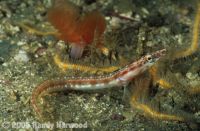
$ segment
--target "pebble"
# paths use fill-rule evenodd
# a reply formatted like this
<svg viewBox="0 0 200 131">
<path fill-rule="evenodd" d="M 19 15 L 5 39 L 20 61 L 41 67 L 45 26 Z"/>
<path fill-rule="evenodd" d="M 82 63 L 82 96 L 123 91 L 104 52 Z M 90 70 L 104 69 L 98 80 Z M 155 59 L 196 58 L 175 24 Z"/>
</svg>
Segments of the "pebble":
<svg viewBox="0 0 200 131">
<path fill-rule="evenodd" d="M 22 41 L 20 41 L 16 43 L 18 44 L 16 45 L 21 46 L 26 44 L 26 42 Z"/>
<path fill-rule="evenodd" d="M 110 21 L 110 25 L 115 28 L 119 28 L 120 26 L 120 19 L 116 17 L 113 17 Z"/>
<path fill-rule="evenodd" d="M 194 74 L 190 72 L 189 71 L 186 75 L 187 78 L 191 80 L 193 80 L 197 78 L 198 76 L 198 74 Z"/>
<path fill-rule="evenodd" d="M 14 59 L 17 61 L 24 62 L 28 62 L 30 60 L 26 51 L 22 50 L 19 50 L 19 53 L 15 55 Z"/>
</svg>

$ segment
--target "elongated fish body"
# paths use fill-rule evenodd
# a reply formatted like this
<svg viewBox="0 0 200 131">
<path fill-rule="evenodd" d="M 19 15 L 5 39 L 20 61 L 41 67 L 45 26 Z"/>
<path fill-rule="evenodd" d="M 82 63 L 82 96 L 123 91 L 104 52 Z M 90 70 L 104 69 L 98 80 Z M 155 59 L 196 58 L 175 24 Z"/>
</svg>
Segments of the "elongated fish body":
<svg viewBox="0 0 200 131">
<path fill-rule="evenodd" d="M 44 82 L 35 88 L 32 94 L 31 104 L 39 116 L 41 116 L 41 112 L 37 105 L 36 101 L 38 97 L 44 93 L 56 92 L 60 91 L 71 90 L 88 91 L 93 90 L 107 89 L 109 88 L 125 86 L 133 79 L 138 75 L 144 72 L 163 56 L 165 55 L 166 51 L 167 50 L 163 49 L 150 54 L 143 57 L 137 61 L 135 61 L 124 67 L 110 74 L 106 75 L 99 76 L 93 77 L 73 77 L 69 79 L 57 80 L 48 80 Z"/>
</svg>

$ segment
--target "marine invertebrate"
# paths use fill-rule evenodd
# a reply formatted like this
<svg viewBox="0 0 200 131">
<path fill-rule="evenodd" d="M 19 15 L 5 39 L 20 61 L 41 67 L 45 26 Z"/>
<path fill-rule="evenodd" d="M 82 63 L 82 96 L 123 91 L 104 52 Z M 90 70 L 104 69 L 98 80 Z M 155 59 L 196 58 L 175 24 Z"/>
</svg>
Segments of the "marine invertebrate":
<svg viewBox="0 0 200 131">
<path fill-rule="evenodd" d="M 198 44 L 199 39 L 199 35 L 200 21 L 200 3 L 197 4 L 197 9 L 195 18 L 193 26 L 193 31 L 191 44 L 188 48 L 181 50 L 179 50 L 171 53 L 175 53 L 171 56 L 171 55 L 166 56 L 169 57 L 173 57 L 170 60 L 174 61 L 178 59 L 187 57 L 191 55 L 196 52 L 199 48 L 199 42 Z M 173 85 L 174 84 L 169 82 L 163 78 L 160 77 L 158 71 L 160 67 L 157 66 L 159 65 L 154 65 L 153 67 L 149 69 L 149 71 L 152 76 L 154 83 L 156 83 L 160 84 L 162 88 L 168 89 L 172 87 Z M 192 90 L 194 90 L 199 90 L 195 88 L 195 89 L 192 88 L 191 90 L 193 91 L 190 92 L 195 92 Z M 165 59 L 168 61 L 169 61 L 169 59 Z"/>
<path fill-rule="evenodd" d="M 180 121 L 184 121 L 185 119 L 184 117 L 180 116 L 173 115 L 162 113 L 159 112 L 154 109 L 146 104 L 144 101 L 148 101 L 146 97 L 148 96 L 149 88 L 151 82 L 151 78 L 148 76 L 146 79 L 144 75 L 140 75 L 142 76 L 137 77 L 135 81 L 133 82 L 134 88 L 132 95 L 130 99 L 130 103 L 132 107 L 137 109 L 143 112 L 144 114 L 145 115 L 155 119 L 166 120 Z M 142 100 L 144 102 L 139 102 Z"/>
<path fill-rule="evenodd" d="M 199 34 L 200 22 L 200 3 L 198 3 L 196 14 L 195 19 L 193 26 L 193 32 L 192 37 L 193 35 L 192 40 L 190 47 L 187 48 L 183 50 L 179 51 L 176 52 L 173 58 L 174 60 L 180 58 L 186 57 L 191 55 L 197 51 L 199 47 L 198 48 L 199 44 L 198 42 L 199 38 Z"/>
<path fill-rule="evenodd" d="M 197 87 L 193 87 L 187 91 L 192 95 L 195 94 L 199 94 L 200 92 L 200 85 L 195 86 Z"/>
<path fill-rule="evenodd" d="M 164 79 L 160 77 L 159 72 L 160 71 L 158 71 L 160 67 L 159 68 L 159 63 L 157 63 L 148 70 L 151 75 L 152 79 L 153 79 L 153 83 L 154 85 L 159 84 L 160 86 L 161 87 L 167 89 L 173 88 L 172 87 L 172 86 L 169 82 Z"/>
<path fill-rule="evenodd" d="M 72 3 L 68 1 L 60 0 L 56 0 L 52 8 L 49 9 L 48 14 L 48 19 L 51 24 L 57 29 L 59 33 L 57 36 L 60 39 L 70 43 L 72 46 L 70 55 L 74 58 L 80 58 L 86 45 L 91 44 L 94 40 L 95 38 L 97 41 L 97 45 L 101 45 L 101 39 L 106 27 L 106 23 L 104 18 L 103 15 L 101 15 L 99 11 L 94 11 L 88 12 L 84 14 L 80 14 L 80 10 L 77 6 Z"/>
<path fill-rule="evenodd" d="M 44 36 L 53 35 L 54 36 L 58 35 L 58 32 L 54 31 L 52 31 L 44 32 L 34 28 L 35 27 L 31 27 L 28 23 L 21 22 L 17 22 L 18 25 L 24 29 L 26 29 L 30 34 L 34 34 Z"/>
<path fill-rule="evenodd" d="M 198 3 L 198 6 L 194 22 L 193 29 L 193 35 L 191 43 L 191 45 L 187 48 L 183 50 L 176 50 L 172 56 L 170 51 L 168 55 L 166 55 L 162 62 L 161 60 L 155 64 L 150 68 L 149 67 L 149 72 L 152 78 L 152 82 L 155 84 L 156 82 L 161 88 L 165 89 L 169 89 L 176 88 L 184 90 L 183 87 L 186 86 L 182 84 L 181 81 L 177 80 L 176 81 L 177 77 L 175 77 L 173 73 L 169 74 L 166 74 L 166 72 L 162 69 L 166 70 L 162 66 L 163 63 L 166 66 L 164 67 L 168 66 L 167 71 L 169 66 L 168 63 L 173 64 L 170 62 L 173 62 L 178 59 L 183 58 L 190 56 L 196 52 L 199 48 L 199 42 L 198 44 L 199 38 L 200 18 L 200 3 Z M 137 84 L 133 94 L 131 97 L 130 102 L 133 108 L 140 109 L 138 110 L 143 111 L 144 114 L 153 118 L 165 120 L 185 121 L 196 122 L 195 118 L 190 114 L 184 113 L 180 115 L 172 115 L 161 113 L 155 110 L 149 106 L 140 102 L 139 102 L 142 97 L 146 95 L 145 91 L 147 91 L 149 87 L 144 78 L 144 80 L 142 80 L 142 82 L 135 81 Z M 200 89 L 198 84 L 197 86 L 188 88 L 186 88 L 186 92 L 190 94 L 191 95 L 200 93 Z M 160 73 L 161 73 L 165 72 L 164 75 L 166 75 L 172 79 L 174 79 L 170 81 L 166 80 Z M 189 86 L 189 85 L 190 84 L 186 85 Z"/>
<path fill-rule="evenodd" d="M 143 111 L 148 115 L 154 118 L 162 119 L 167 120 L 175 120 L 182 121 L 185 119 L 182 117 L 172 115 L 164 114 L 158 112 L 152 109 L 144 104 L 139 103 L 138 100 L 141 97 L 139 96 L 133 96 L 131 100 L 131 104 L 137 108 L 138 109 Z M 63 82 L 58 80 L 59 81 L 54 80 L 56 81 L 51 80 L 53 81 L 47 81 L 44 83 L 38 86 L 41 90 L 38 89 L 38 91 L 36 90 L 35 92 L 37 93 L 34 95 L 40 95 L 41 92 L 41 96 L 44 92 L 50 92 L 55 90 L 56 91 L 60 89 L 62 90 L 62 87 L 60 86 L 64 86 L 64 84 Z M 165 88 L 170 88 L 172 87 L 171 83 L 169 83 L 163 79 L 159 77 L 161 76 L 157 76 L 157 70 L 155 69 L 152 74 L 153 78 L 156 78 L 152 81 L 159 83 L 159 85 L 164 87 Z M 72 64 L 65 63 L 55 62 L 60 64 L 61 67 L 64 69 L 68 67 L 75 69 L 72 67 L 77 67 L 81 69 L 82 71 L 82 69 L 87 71 L 91 69 L 92 68 L 80 66 Z M 177 54 L 176 59 L 179 58 L 187 56 L 195 52 L 195 50 L 193 50 L 193 46 L 194 47 L 198 44 L 194 42 L 196 44 L 192 44 L 191 48 L 188 51 L 187 49 L 183 51 L 183 54 L 187 54 L 185 55 L 178 55 Z M 87 40 L 91 40 L 89 36 Z M 139 93 L 143 94 L 143 92 L 137 92 Z M 60 34 L 55 34 L 58 35 L 58 39 Z M 36 109 L 36 111 L 40 112 L 40 111 Z M 81 87 L 79 83 L 78 85 L 80 87 Z M 198 39 L 194 39 L 194 41 L 196 40 Z M 35 105 L 37 106 L 36 102 Z M 195 36 L 197 34 L 196 32 Z M 93 70 L 96 72 L 95 70 L 97 69 Z M 153 69 L 155 66 L 152 68 Z M 51 88 L 48 88 L 49 87 Z M 51 90 L 48 90 L 49 89 Z"/>
<path fill-rule="evenodd" d="M 31 104 L 38 115 L 41 117 L 41 112 L 39 108 L 38 109 L 37 100 L 38 96 L 40 96 L 44 93 L 48 92 L 48 93 L 57 91 L 72 90 L 86 91 L 89 90 L 99 90 L 108 88 L 126 86 L 133 78 L 147 70 L 150 67 L 156 62 L 163 56 L 164 56 L 166 51 L 165 49 L 154 52 L 150 55 L 147 55 L 143 57 L 137 61 L 135 61 L 121 69 L 108 75 L 104 76 L 93 77 L 79 78 L 75 78 L 63 80 L 48 80 L 36 87 L 32 94 Z"/>
<path fill-rule="evenodd" d="M 98 73 L 98 74 L 101 73 L 106 72 L 104 73 L 109 73 L 114 71 L 120 68 L 115 66 L 105 67 L 100 68 L 96 67 L 85 66 L 83 65 L 73 64 L 66 62 L 65 63 L 61 61 L 61 60 L 58 55 L 55 55 L 54 57 L 54 61 L 56 65 L 59 65 L 57 66 L 63 70 L 63 71 L 68 70 L 77 70 L 85 72 L 89 72 L 93 74 Z"/>
</svg>

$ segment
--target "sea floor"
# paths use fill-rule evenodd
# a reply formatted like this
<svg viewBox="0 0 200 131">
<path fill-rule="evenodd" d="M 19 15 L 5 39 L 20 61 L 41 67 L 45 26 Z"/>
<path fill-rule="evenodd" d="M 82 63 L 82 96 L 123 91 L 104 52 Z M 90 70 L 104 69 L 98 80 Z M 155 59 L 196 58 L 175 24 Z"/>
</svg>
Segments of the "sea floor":
<svg viewBox="0 0 200 131">
<path fill-rule="evenodd" d="M 39 127 L 42 130 L 52 130 L 56 128 L 59 130 L 71 130 L 69 125 L 75 124 L 75 129 L 80 128 L 86 130 L 98 129 L 99 130 L 137 130 L 141 131 L 145 130 L 162 131 L 180 130 L 184 131 L 193 130 L 198 130 L 198 124 L 200 121 L 200 93 L 189 94 L 187 91 L 194 87 L 200 89 L 200 56 L 199 49 L 193 54 L 185 58 L 178 59 L 173 61 L 170 57 L 160 66 L 161 77 L 172 83 L 172 89 L 163 89 L 157 84 L 150 84 L 149 89 L 148 100 L 140 100 L 159 112 L 187 117 L 188 116 L 195 120 L 195 122 L 188 121 L 182 122 L 163 120 L 146 116 L 143 112 L 131 106 L 130 105 L 129 97 L 132 96 L 130 92 L 124 94 L 124 87 L 98 91 L 86 92 L 57 92 L 45 95 L 42 100 L 37 101 L 44 114 L 43 118 L 39 118 L 36 114 L 30 102 L 33 89 L 46 80 L 53 79 L 61 79 L 67 77 L 83 77 L 100 75 L 85 71 L 87 72 L 75 70 L 61 70 L 54 62 L 53 57 L 57 54 L 65 61 L 72 63 L 93 67 L 102 67 L 117 66 L 122 67 L 131 62 L 138 59 L 144 55 L 164 48 L 168 49 L 168 53 L 174 54 L 180 50 L 189 48 L 191 44 L 193 33 L 193 26 L 197 9 L 197 2 L 193 0 L 189 2 L 180 0 L 175 1 L 169 0 L 127 0 L 123 1 L 117 0 L 103 0 L 99 1 L 91 0 L 85 0 L 85 2 L 78 0 L 73 1 L 86 10 L 97 8 L 104 14 L 107 22 L 107 28 L 105 34 L 105 46 L 110 50 L 110 54 L 106 56 L 93 45 L 86 48 L 82 58 L 75 60 L 71 59 L 69 55 L 71 46 L 66 44 L 52 36 L 42 36 L 23 28 L 22 23 L 26 23 L 35 29 L 45 32 L 55 30 L 46 19 L 47 10 L 52 4 L 51 0 L 36 1 L 32 0 L 1 0 L 0 3 L 0 130 L 34 130 Z M 128 86 L 129 89 L 135 87 L 138 79 L 134 79 Z M 144 84 L 146 79 L 139 78 Z M 150 76 L 147 71 L 145 76 Z M 114 14 L 113 11 L 118 13 Z M 100 74 L 105 75 L 106 73 Z"/>
</svg>

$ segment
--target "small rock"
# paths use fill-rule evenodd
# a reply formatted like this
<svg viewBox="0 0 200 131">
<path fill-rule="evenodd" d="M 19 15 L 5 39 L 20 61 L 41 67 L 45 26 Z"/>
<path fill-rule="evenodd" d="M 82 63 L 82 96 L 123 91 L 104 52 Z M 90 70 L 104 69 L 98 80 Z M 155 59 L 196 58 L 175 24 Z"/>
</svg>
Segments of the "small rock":
<svg viewBox="0 0 200 131">
<path fill-rule="evenodd" d="M 2 66 L 7 67 L 8 65 L 9 64 L 4 62 L 2 65 Z"/>
<path fill-rule="evenodd" d="M 116 17 L 113 17 L 110 21 L 111 26 L 115 28 L 119 28 L 120 26 L 120 19 Z"/>
<path fill-rule="evenodd" d="M 15 55 L 14 59 L 17 61 L 24 62 L 28 62 L 29 60 L 29 58 L 27 52 L 23 50 L 20 50 L 18 54 L 16 55 Z"/>
<path fill-rule="evenodd" d="M 198 76 L 198 74 L 194 74 L 190 72 L 189 71 L 186 75 L 187 78 L 191 80 L 193 80 L 197 78 Z"/>
<path fill-rule="evenodd" d="M 2 57 L 0 57 L 0 65 L 4 63 L 4 58 Z"/>
<path fill-rule="evenodd" d="M 22 41 L 20 41 L 16 43 L 18 44 L 16 45 L 21 46 L 26 44 L 26 42 Z"/>
<path fill-rule="evenodd" d="M 119 114 L 113 114 L 111 117 L 112 120 L 123 121 L 125 119 L 126 119 L 123 115 Z"/>
</svg>

